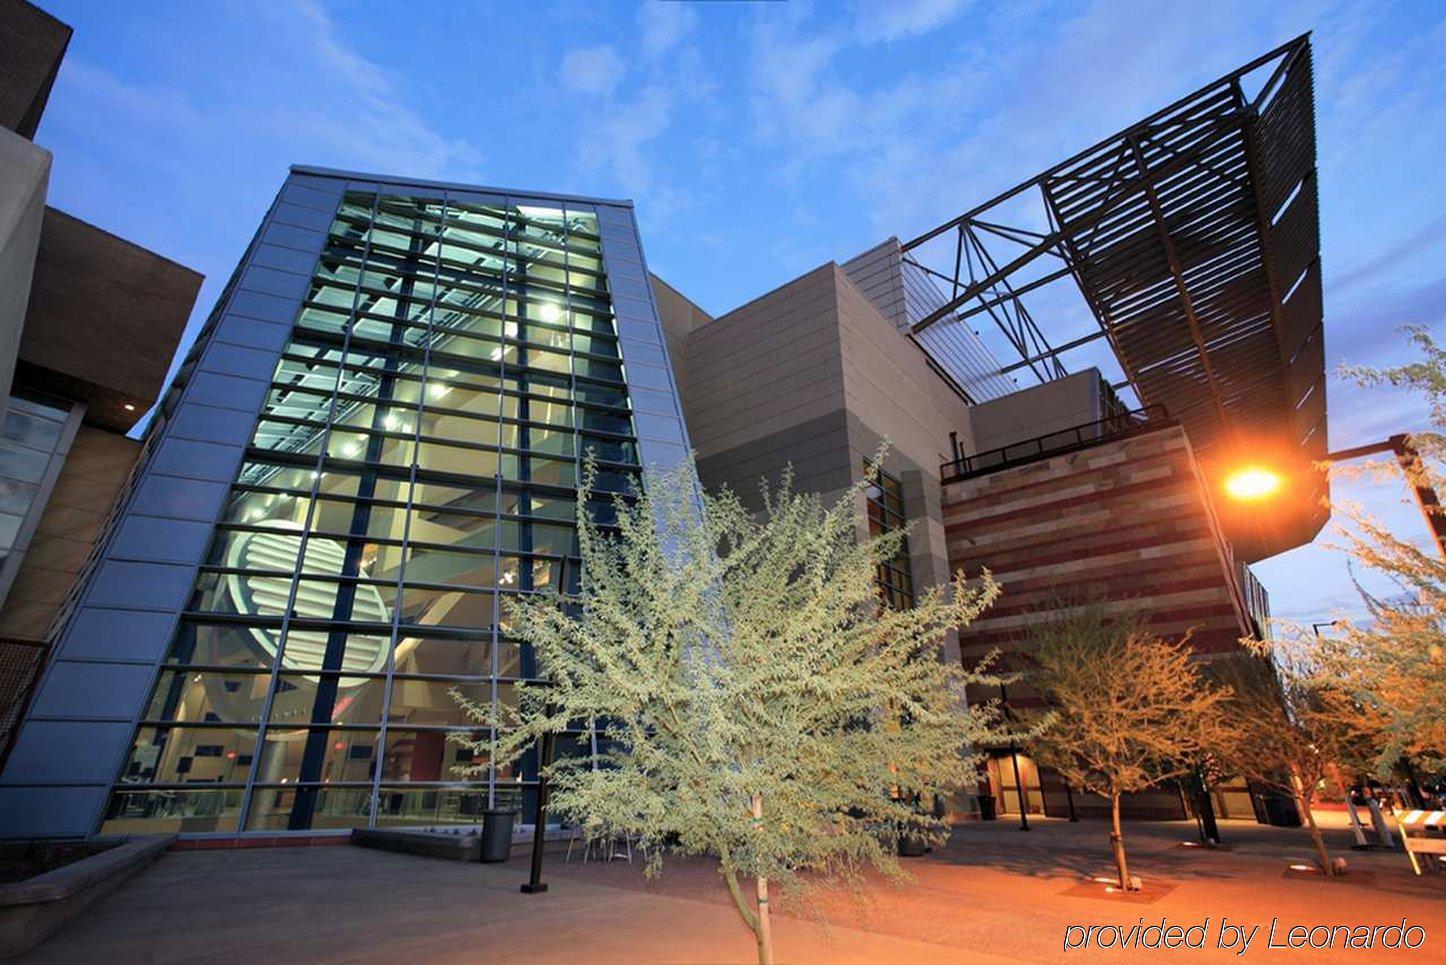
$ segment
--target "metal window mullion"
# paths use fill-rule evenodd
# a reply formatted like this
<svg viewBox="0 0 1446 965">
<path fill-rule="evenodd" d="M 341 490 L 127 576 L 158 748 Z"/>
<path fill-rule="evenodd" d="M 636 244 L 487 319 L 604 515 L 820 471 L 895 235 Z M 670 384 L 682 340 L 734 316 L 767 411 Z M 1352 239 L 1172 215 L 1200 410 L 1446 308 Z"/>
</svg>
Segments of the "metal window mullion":
<svg viewBox="0 0 1446 965">
<path fill-rule="evenodd" d="M 363 271 L 359 271 L 354 292 L 353 303 L 338 359 L 336 378 L 328 409 L 327 422 L 319 443 L 306 518 L 301 531 L 298 553 L 281 625 L 278 631 L 278 646 L 260 716 L 256 743 L 238 816 L 237 832 L 245 832 L 258 775 L 265 752 L 266 740 L 270 727 L 269 719 L 278 685 L 300 580 L 302 574 L 328 448 L 340 387 L 346 371 L 347 352 L 356 321 Z M 369 227 L 363 247 L 363 263 L 369 255 L 372 233 Z M 372 218 L 376 215 L 377 195 L 372 198 Z M 288 339 L 295 333 L 297 326 L 295 318 Z M 345 202 L 345 191 L 337 209 Z"/>
<path fill-rule="evenodd" d="M 499 361 L 497 427 L 496 443 L 498 451 L 493 477 L 494 489 L 493 518 L 493 584 L 489 663 L 489 758 L 487 772 L 487 805 L 489 809 L 495 808 L 497 779 L 496 756 L 499 729 L 498 678 L 500 674 L 500 627 L 502 611 L 501 562 L 500 546 L 502 535 L 501 502 L 504 494 L 502 485 L 504 406 L 506 395 L 508 333 L 507 328 L 507 296 L 516 268 L 515 220 L 510 213 L 512 199 L 506 198 L 503 205 L 503 255 L 501 269 L 501 291 L 499 340 L 502 349 Z M 521 292 L 519 288 L 516 326 L 521 336 Z M 518 456 L 519 466 L 525 456 Z M 519 397 L 519 410 L 524 401 Z"/>
<path fill-rule="evenodd" d="M 426 406 L 431 348 L 434 335 L 433 326 L 439 283 L 439 270 L 446 215 L 446 202 L 444 197 L 441 222 L 437 235 L 437 252 L 432 267 L 432 290 L 426 313 L 427 325 L 418 403 L 412 435 L 413 446 L 408 475 L 408 484 L 402 540 L 402 558 L 398 569 L 385 674 L 380 726 L 369 800 L 368 827 L 376 827 L 380 802 L 380 789 L 389 734 L 397 649 L 399 644 L 399 630 L 406 573 L 410 559 L 410 528 L 415 502 L 415 491 L 420 453 L 421 426 L 427 411 Z"/>
</svg>

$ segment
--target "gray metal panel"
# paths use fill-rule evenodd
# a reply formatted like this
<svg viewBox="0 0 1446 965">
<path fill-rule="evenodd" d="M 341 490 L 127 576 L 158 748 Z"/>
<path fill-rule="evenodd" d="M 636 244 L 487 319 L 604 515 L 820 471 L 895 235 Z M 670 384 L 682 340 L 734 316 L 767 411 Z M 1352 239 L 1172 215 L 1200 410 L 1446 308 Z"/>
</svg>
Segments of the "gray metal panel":
<svg viewBox="0 0 1446 965">
<path fill-rule="evenodd" d="M 240 446 L 215 444 L 181 439 L 168 439 L 160 447 L 153 459 L 150 470 L 159 473 L 228 483 L 234 478 L 236 466 L 242 451 Z"/>
<path fill-rule="evenodd" d="M 629 386 L 629 394 L 635 410 L 653 413 L 677 418 L 677 410 L 676 399 L 672 393 L 665 391 L 657 391 Z"/>
<path fill-rule="evenodd" d="M 277 353 L 219 342 L 212 342 L 204 352 L 200 367 L 202 371 L 216 372 L 232 376 L 269 382 L 276 368 Z"/>
<path fill-rule="evenodd" d="M 222 319 L 201 348 L 201 364 L 190 375 L 168 420 L 154 421 L 147 457 L 135 489 L 101 545 L 97 562 L 82 584 L 72 615 L 56 634 L 56 661 L 48 671 L 32 713 L 21 726 L 15 748 L 0 783 L 37 786 L 0 788 L 0 835 L 88 835 L 99 825 L 111 783 L 124 762 L 135 720 L 140 716 L 180 614 L 194 586 L 197 563 L 203 556 L 304 292 L 305 278 L 283 270 L 307 271 L 321 251 L 333 213 L 320 198 L 340 199 L 341 185 L 317 184 L 318 179 L 299 174 L 282 189 L 289 201 L 274 204 L 238 272 L 243 284 L 287 292 L 285 296 L 236 287 L 212 314 Z M 98 723 L 96 716 L 116 717 L 116 723 Z M 44 719 L 44 714 L 66 715 L 67 720 Z"/>
<path fill-rule="evenodd" d="M 140 484 L 129 508 L 130 512 L 184 519 L 209 521 L 215 518 L 229 490 L 229 483 L 182 478 L 151 473 Z"/>
<path fill-rule="evenodd" d="M 252 413 L 234 409 L 225 409 L 193 402 L 179 408 L 167 431 L 170 438 L 176 438 L 230 444 L 243 445 L 248 441 L 257 420 Z"/>
<path fill-rule="evenodd" d="M 87 659 L 118 661 L 138 661 L 152 664 L 163 655 L 175 617 L 172 613 L 166 612 L 111 609 L 87 606 L 82 608 L 71 621 L 58 649 L 58 660 Z"/>
<path fill-rule="evenodd" d="M 278 350 L 285 346 L 290 333 L 290 326 L 285 324 L 265 323 L 259 320 L 237 315 L 228 314 L 222 318 L 212 337 L 216 340 L 260 349 Z"/>
<path fill-rule="evenodd" d="M 309 278 L 316 259 L 310 251 L 300 250 L 294 247 L 263 243 L 257 246 L 251 257 L 252 265 L 305 276 Z"/>
<path fill-rule="evenodd" d="M 335 212 L 342 191 L 339 184 L 318 179 L 309 179 L 305 182 L 293 181 L 283 188 L 280 196 L 282 200 L 288 203 L 317 209 L 328 214 Z"/>
<path fill-rule="evenodd" d="M 261 232 L 259 237 L 264 243 L 292 248 L 305 252 L 313 253 L 319 250 L 326 237 L 325 232 L 272 222 Z"/>
<path fill-rule="evenodd" d="M 54 664 L 36 695 L 29 712 L 32 719 L 54 718 L 80 720 L 114 720 L 130 722 L 135 710 L 132 694 L 137 690 L 150 688 L 155 675 L 150 665 L 79 662 L 61 660 Z"/>
<path fill-rule="evenodd" d="M 290 325 L 294 320 L 299 306 L 297 301 L 257 292 L 245 291 L 238 291 L 233 294 L 226 310 L 235 314 L 281 324 Z M 317 235 L 317 239 L 324 239 L 325 235 Z"/>
<path fill-rule="evenodd" d="M 283 203 L 274 206 L 271 217 L 274 222 L 308 229 L 313 231 L 324 232 L 328 230 L 334 218 L 334 211 L 323 212 L 316 209 Z"/>
<path fill-rule="evenodd" d="M 292 177 L 307 177 L 306 184 L 315 186 L 317 178 L 335 179 L 369 185 L 373 191 L 378 184 L 389 184 L 394 188 L 412 189 L 416 187 L 442 188 L 461 197 L 469 194 L 486 193 L 499 197 L 506 196 L 600 206 L 599 212 L 608 209 L 601 206 L 620 207 L 630 212 L 632 202 L 627 200 L 605 199 L 537 191 L 510 191 L 494 187 L 424 179 L 399 179 L 394 176 L 386 176 L 307 165 L 291 165 Z"/>
<path fill-rule="evenodd" d="M 29 719 L 15 744 L 0 782 L 7 785 L 24 784 L 109 784 L 119 769 L 122 757 L 131 735 L 131 722 L 58 721 Z"/>
<path fill-rule="evenodd" d="M 173 611 L 181 607 L 190 591 L 193 575 L 193 567 L 166 563 L 136 562 L 108 559 L 98 569 L 87 588 L 87 603 L 98 606 Z"/>
<path fill-rule="evenodd" d="M 94 816 L 104 804 L 108 791 L 105 786 L 76 786 L 72 787 L 0 787 L 0 838 L 59 838 L 82 837 L 91 832 Z"/>
<path fill-rule="evenodd" d="M 282 270 L 254 265 L 241 274 L 238 288 L 246 291 L 261 292 L 289 299 L 299 299 L 304 296 L 309 282 L 309 277 Z"/>
<path fill-rule="evenodd" d="M 257 412 L 269 384 L 269 372 L 268 381 L 239 378 L 218 373 L 202 371 L 194 375 L 188 388 L 186 400 L 192 403 L 196 402 L 246 411 Z"/>
<path fill-rule="evenodd" d="M 613 300 L 620 351 L 638 425 L 638 447 L 642 464 L 649 469 L 670 469 L 689 459 L 690 447 L 674 375 L 660 323 L 632 209 L 600 207 L 597 211 L 604 263 Z"/>
<path fill-rule="evenodd" d="M 118 531 L 108 553 L 111 558 L 153 562 L 200 563 L 210 540 L 211 526 L 209 522 L 187 521 L 145 516 L 132 513 L 127 516 Z"/>
</svg>

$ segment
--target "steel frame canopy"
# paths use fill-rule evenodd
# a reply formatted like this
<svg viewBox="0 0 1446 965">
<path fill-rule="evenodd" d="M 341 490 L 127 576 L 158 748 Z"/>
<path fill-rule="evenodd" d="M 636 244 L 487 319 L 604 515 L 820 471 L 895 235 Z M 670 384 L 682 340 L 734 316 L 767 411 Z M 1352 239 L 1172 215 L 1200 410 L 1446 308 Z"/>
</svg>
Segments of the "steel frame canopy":
<svg viewBox="0 0 1446 965">
<path fill-rule="evenodd" d="M 987 313 L 1020 359 L 1003 370 L 1030 369 L 1042 382 L 1066 374 L 1061 356 L 1104 339 L 1140 405 L 1162 404 L 1183 424 L 1212 482 L 1244 461 L 1267 464 L 1290 480 L 1288 497 L 1267 520 L 1221 507 L 1223 520 L 1241 557 L 1251 561 L 1308 542 L 1326 520 L 1327 479 L 1313 465 L 1327 452 L 1325 383 L 1311 51 L 1306 33 L 1124 130 L 902 246 L 905 258 L 943 284 L 948 300 L 912 326 L 915 335 L 935 324 L 956 325 Z M 1052 346 L 1024 299 L 1062 279 L 1071 279 L 1094 319 L 1089 331 Z"/>
</svg>

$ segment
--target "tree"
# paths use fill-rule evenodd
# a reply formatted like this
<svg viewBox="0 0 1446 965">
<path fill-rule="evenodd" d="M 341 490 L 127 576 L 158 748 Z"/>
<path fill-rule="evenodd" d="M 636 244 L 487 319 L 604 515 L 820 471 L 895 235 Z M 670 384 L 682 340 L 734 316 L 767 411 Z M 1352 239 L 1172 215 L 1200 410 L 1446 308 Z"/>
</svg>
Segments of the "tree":
<svg viewBox="0 0 1446 965">
<path fill-rule="evenodd" d="M 1229 683 L 1233 692 L 1228 711 L 1240 724 L 1229 757 L 1246 776 L 1290 794 L 1308 828 L 1322 871 L 1330 876 L 1337 872 L 1312 812 L 1316 794 L 1334 768 L 1352 776 L 1362 774 L 1373 759 L 1383 720 L 1353 697 L 1344 680 L 1335 677 L 1315 658 L 1320 646 L 1297 634 L 1274 644 L 1246 641 L 1266 662 L 1262 665 L 1237 667 Z"/>
<path fill-rule="evenodd" d="M 1225 744 L 1230 724 L 1221 711 L 1230 691 L 1210 684 L 1200 672 L 1185 639 L 1171 643 L 1150 631 L 1140 611 L 1129 607 L 1113 614 L 1104 603 L 1053 606 L 1033 619 L 1026 633 L 1026 655 L 1033 668 L 1024 675 L 1055 716 L 1030 744 L 1038 762 L 1055 769 L 1073 786 L 1097 793 L 1110 800 L 1112 817 L 1111 842 L 1121 889 L 1132 889 L 1120 816 L 1121 795 L 1142 791 L 1189 772 L 1196 761 Z"/>
<path fill-rule="evenodd" d="M 511 633 L 534 646 L 539 668 L 551 686 L 522 688 L 515 720 L 494 723 L 489 708 L 461 701 L 475 721 L 502 725 L 493 761 L 515 760 L 542 735 L 594 720 L 598 731 L 597 752 L 563 758 L 546 769 L 557 811 L 605 835 L 636 835 L 651 843 L 648 873 L 660 871 L 662 842 L 679 854 L 712 856 L 741 918 L 755 937 L 760 962 L 772 961 L 769 888 L 801 886 L 800 874 L 827 880 L 853 879 L 870 866 L 898 878 L 897 842 L 906 835 L 938 843 L 948 832 L 943 822 L 916 804 L 973 783 L 976 757 L 972 749 L 998 741 L 996 708 L 965 705 L 964 687 L 983 677 L 941 657 L 946 634 L 974 618 L 999 592 L 990 575 L 924 591 L 910 610 L 884 609 L 875 584 L 876 564 L 897 554 L 903 532 L 860 539 L 863 480 L 827 509 L 817 496 L 791 492 L 791 473 L 777 490 L 762 487 L 763 512 L 755 515 L 733 493 L 701 494 L 691 467 L 649 477 L 645 491 L 616 501 L 616 529 L 602 527 L 584 509 L 594 478 L 589 471 L 577 515 L 584 578 L 580 597 L 545 594 L 515 600 L 510 607 Z M 470 745 L 485 761 L 490 741 Z"/>
<path fill-rule="evenodd" d="M 1341 528 L 1342 548 L 1354 566 L 1382 574 L 1398 588 L 1400 594 L 1387 599 L 1359 587 L 1369 619 L 1360 625 L 1343 619 L 1318 656 L 1358 701 L 1385 717 L 1385 730 L 1374 765 L 1383 780 L 1403 758 L 1412 758 L 1433 772 L 1446 773 L 1446 620 L 1446 563 L 1432 545 L 1425 550 L 1391 533 L 1384 525 L 1353 507 L 1337 506 L 1351 525 Z M 1406 328 L 1407 333 L 1422 355 L 1419 361 L 1395 368 L 1346 367 L 1342 374 L 1367 387 L 1388 386 L 1424 394 L 1430 408 L 1431 431 L 1412 434 L 1408 440 L 1421 456 L 1409 470 L 1412 480 L 1446 494 L 1446 353 L 1425 328 Z M 1385 471 L 1399 472 L 1393 463 Z"/>
</svg>

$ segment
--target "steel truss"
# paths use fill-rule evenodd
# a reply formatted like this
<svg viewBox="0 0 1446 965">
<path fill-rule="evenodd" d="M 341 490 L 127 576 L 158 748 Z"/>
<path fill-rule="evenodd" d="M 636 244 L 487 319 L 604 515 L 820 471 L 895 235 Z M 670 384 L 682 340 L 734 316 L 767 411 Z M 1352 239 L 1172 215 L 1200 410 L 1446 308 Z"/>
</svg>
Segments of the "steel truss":
<svg viewBox="0 0 1446 965">
<path fill-rule="evenodd" d="M 1196 450 L 1206 454 L 1227 448 L 1274 449 L 1303 465 L 1324 456 L 1327 446 L 1311 54 L 1308 33 L 1289 42 L 1054 167 L 903 245 L 904 257 L 942 284 L 948 301 L 912 325 L 916 334 L 935 324 L 965 324 L 976 315 L 988 315 L 1020 358 L 1002 371 L 1030 370 L 1042 381 L 1064 376 L 1063 353 L 1105 339 L 1142 405 L 1162 404 L 1185 426 Z M 1024 296 L 1064 278 L 1071 278 L 1096 322 L 1096 330 L 1053 346 Z M 1317 498 L 1326 494 L 1323 475 L 1312 475 Z M 1022 224 L 1021 211 L 1034 212 L 1035 222 Z M 1247 85 L 1263 79 L 1258 91 L 1247 95 Z M 945 248 L 952 232 L 952 265 Z"/>
</svg>

